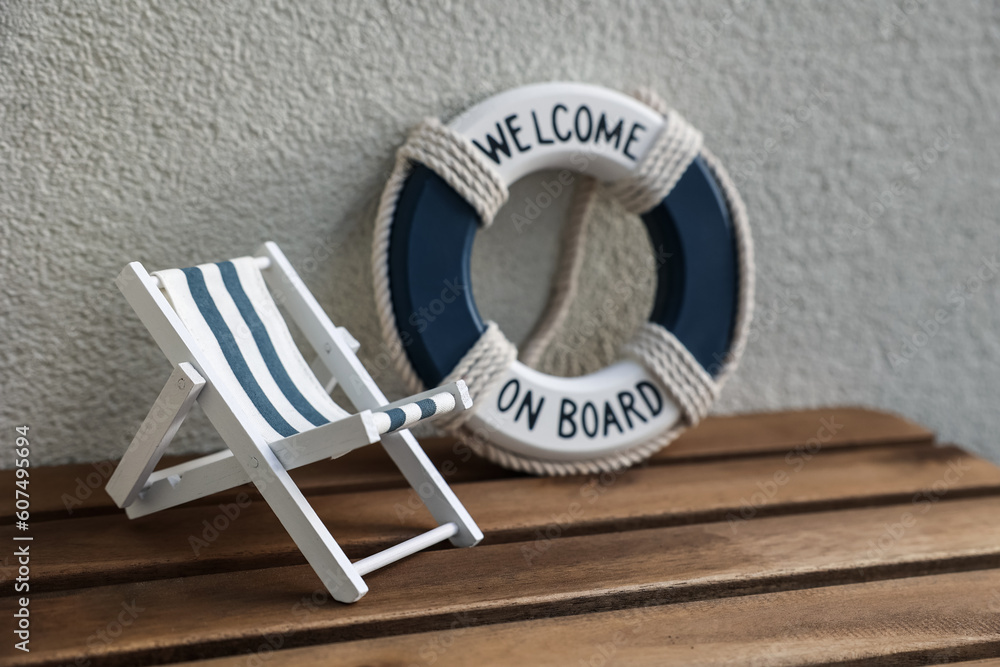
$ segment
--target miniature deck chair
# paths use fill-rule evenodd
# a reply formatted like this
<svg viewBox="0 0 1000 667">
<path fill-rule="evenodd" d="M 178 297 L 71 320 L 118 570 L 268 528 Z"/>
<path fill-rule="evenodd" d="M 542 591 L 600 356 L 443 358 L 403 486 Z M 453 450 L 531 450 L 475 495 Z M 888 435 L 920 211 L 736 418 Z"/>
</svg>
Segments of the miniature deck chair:
<svg viewBox="0 0 1000 667">
<path fill-rule="evenodd" d="M 358 345 L 346 330 L 334 326 L 276 245 L 267 242 L 254 257 L 148 274 L 138 261 L 127 265 L 115 282 L 175 369 L 105 488 L 131 519 L 252 481 L 336 601 L 355 602 L 368 591 L 362 575 L 449 538 L 454 546 L 473 546 L 482 539 L 482 533 L 406 427 L 416 422 L 472 406 L 465 383 L 457 382 L 390 404 L 355 355 Z M 416 490 L 440 526 L 352 564 L 321 521 L 287 471 L 327 457 L 334 457 L 379 441 L 410 484 Z M 228 449 L 154 472 L 157 462 L 196 400 L 226 443 Z M 335 382 L 320 383 L 299 352 L 268 288 L 273 292 L 319 356 L 314 367 L 337 381 L 360 412 L 350 415 L 328 397 Z"/>
</svg>

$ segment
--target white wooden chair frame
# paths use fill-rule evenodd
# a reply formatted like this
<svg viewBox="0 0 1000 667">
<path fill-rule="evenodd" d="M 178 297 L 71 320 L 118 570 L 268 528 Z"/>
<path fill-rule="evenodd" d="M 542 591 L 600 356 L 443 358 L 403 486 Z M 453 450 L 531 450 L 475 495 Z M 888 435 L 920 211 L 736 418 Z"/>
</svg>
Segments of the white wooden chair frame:
<svg viewBox="0 0 1000 667">
<path fill-rule="evenodd" d="M 358 344 L 344 328 L 335 327 L 275 243 L 265 243 L 254 257 L 268 287 L 319 355 L 312 370 L 325 369 L 331 378 L 340 380 L 344 392 L 361 412 L 269 444 L 254 429 L 192 336 L 160 290 L 158 281 L 136 261 L 127 265 L 115 282 L 172 365 L 174 370 L 106 487 L 110 496 L 132 519 L 252 481 L 334 598 L 342 602 L 355 602 L 368 591 L 362 575 L 449 538 L 454 546 L 471 547 L 483 538 L 481 531 L 407 429 L 379 435 L 370 411 L 389 409 L 446 391 L 455 397 L 456 410 L 471 408 L 471 400 L 462 381 L 390 404 L 355 354 Z M 425 533 L 352 564 L 288 474 L 288 470 L 329 457 L 336 457 L 378 440 L 440 525 Z M 154 472 L 155 465 L 196 400 L 226 443 L 228 449 Z M 333 382 L 322 383 L 331 391 Z"/>
</svg>

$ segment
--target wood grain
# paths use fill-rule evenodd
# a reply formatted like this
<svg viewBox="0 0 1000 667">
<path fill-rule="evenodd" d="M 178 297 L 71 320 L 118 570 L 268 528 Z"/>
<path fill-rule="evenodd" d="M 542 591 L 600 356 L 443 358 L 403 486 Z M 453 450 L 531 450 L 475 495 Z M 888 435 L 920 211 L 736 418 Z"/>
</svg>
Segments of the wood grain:
<svg viewBox="0 0 1000 667">
<path fill-rule="evenodd" d="M 928 650 L 915 634 L 929 629 L 980 647 L 1000 641 L 998 614 L 985 606 L 1000 587 L 1000 571 L 980 571 L 933 589 L 920 579 L 857 589 L 862 598 L 829 598 L 830 593 L 798 592 L 806 608 L 785 610 L 772 602 L 755 606 L 752 597 L 720 602 L 717 598 L 997 567 L 1000 563 L 1000 497 L 764 518 L 748 522 L 736 529 L 724 522 L 422 553 L 369 576 L 372 595 L 351 606 L 328 603 L 314 572 L 307 566 L 283 567 L 38 594 L 32 598 L 33 638 L 40 649 L 26 656 L 26 664 L 62 664 L 85 653 L 94 665 L 168 661 L 245 653 L 269 638 L 284 647 L 438 630 L 457 622 L 468 626 L 703 600 L 737 610 L 714 621 L 710 611 L 698 616 L 684 606 L 665 622 L 651 623 L 659 637 L 712 640 L 719 650 L 739 651 L 743 641 L 757 640 L 759 648 L 807 639 L 805 656 L 824 640 L 833 647 L 843 638 L 861 640 L 866 625 L 884 640 L 894 631 L 918 650 Z M 128 608 L 139 608 L 134 621 L 111 642 L 91 640 Z M 901 626 L 885 614 L 909 609 L 926 623 Z M 764 613 L 777 614 L 781 622 L 761 620 Z M 591 625 L 578 637 L 599 636 Z M 880 644 L 873 638 L 862 646 L 874 651 Z M 505 642 L 521 642 L 517 635 L 505 634 Z M 687 615 L 699 620 L 692 625 L 679 620 Z M 827 625 L 835 617 L 844 625 Z"/>
<path fill-rule="evenodd" d="M 307 667 L 334 664 L 403 665 L 462 664 L 499 665 L 627 665 L 637 666 L 686 665 L 915 665 L 948 660 L 948 664 L 1000 652 L 1000 625 L 995 596 L 1000 589 L 1000 571 L 991 570 L 811 589 L 475 627 L 465 627 L 459 616 L 442 631 L 299 648 L 279 654 L 282 666 Z M 187 663 L 192 667 L 246 667 L 246 656 Z M 999 658 L 957 663 L 964 667 L 998 666 Z"/>
<path fill-rule="evenodd" d="M 658 460 L 682 460 L 688 458 L 729 457 L 762 454 L 784 453 L 814 439 L 825 439 L 828 432 L 830 438 L 822 443 L 826 449 L 896 444 L 931 443 L 935 434 L 925 428 L 898 415 L 859 407 L 840 407 L 772 413 L 758 413 L 707 418 L 695 428 L 685 432 L 671 445 L 653 457 Z"/>
<path fill-rule="evenodd" d="M 789 412 L 710 417 L 653 457 L 652 464 L 712 458 L 784 453 L 826 433 L 819 433 L 826 423 L 835 425 L 824 447 L 828 449 L 932 442 L 933 434 L 925 428 L 892 414 L 861 408 L 827 408 Z M 116 464 L 113 460 L 93 463 L 33 468 L 32 518 L 34 522 L 120 512 L 103 489 Z M 292 472 L 292 476 L 307 494 L 340 492 L 403 487 L 405 483 L 380 447 L 372 445 L 333 461 L 323 461 Z M 421 441 L 426 451 L 449 483 L 506 478 L 517 476 L 474 455 L 463 445 L 445 438 L 426 438 Z M 250 486 L 226 491 L 194 502 L 203 505 L 215 505 L 244 491 L 259 497 Z M 0 517 L 11 519 L 14 510 L 12 498 L 2 497 L 0 501 Z M 12 487 L 14 471 L 2 470 L 0 474 L 0 488 Z M 162 465 L 173 465 L 193 457 L 167 455 Z"/>
<path fill-rule="evenodd" d="M 486 535 L 487 544 L 535 539 L 538 534 L 565 536 L 714 521 L 743 524 L 764 516 L 905 502 L 926 491 L 921 502 L 1000 493 L 1000 469 L 957 449 L 915 446 L 836 450 L 818 453 L 814 458 L 768 456 L 649 467 L 588 478 L 521 478 L 456 485 L 454 489 Z M 65 549 L 38 550 L 32 561 L 32 587 L 37 591 L 304 563 L 304 559 L 265 503 L 246 495 L 223 506 L 184 506 L 131 521 L 119 514 L 40 523 L 32 528 L 36 543 L 67 545 L 74 556 L 67 559 Z M 309 501 L 350 557 L 360 558 L 429 529 L 435 525 L 411 489 L 387 490 L 312 496 Z M 0 541 L 12 537 L 14 526 L 0 527 Z M 13 578 L 9 576 L 0 589 L 4 596 L 12 592 Z"/>
</svg>

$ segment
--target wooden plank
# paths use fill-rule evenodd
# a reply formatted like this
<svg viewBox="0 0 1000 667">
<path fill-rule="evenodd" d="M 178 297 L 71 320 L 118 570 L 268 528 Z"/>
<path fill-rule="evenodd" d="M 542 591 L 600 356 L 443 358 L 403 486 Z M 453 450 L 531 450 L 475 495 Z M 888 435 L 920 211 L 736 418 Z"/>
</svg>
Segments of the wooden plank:
<svg viewBox="0 0 1000 667">
<path fill-rule="evenodd" d="M 658 453 L 655 458 L 674 460 L 689 458 L 725 457 L 786 452 L 818 439 L 826 449 L 910 443 L 931 443 L 935 435 L 922 426 L 897 415 L 861 407 L 839 407 L 772 413 L 756 413 L 708 418 L 693 429 L 686 432 L 667 448 Z"/>
<path fill-rule="evenodd" d="M 546 533 L 564 536 L 711 521 L 726 521 L 736 529 L 760 516 L 909 502 L 926 489 L 930 500 L 1000 493 L 1000 469 L 957 449 L 916 446 L 825 451 L 810 460 L 777 456 L 658 466 L 589 478 L 522 478 L 456 485 L 455 489 L 486 534 L 488 543 L 529 540 Z M 31 528 L 37 544 L 72 545 L 71 559 L 63 548 L 39 550 L 32 560 L 32 585 L 35 590 L 51 590 L 107 583 L 303 563 L 301 555 L 266 505 L 246 495 L 217 506 L 187 506 L 130 521 L 120 514 L 41 523 Z M 393 489 L 310 497 L 313 508 L 350 557 L 362 557 L 436 526 L 412 490 Z M 13 525 L 0 528 L 0 541 L 14 535 Z M 9 577 L 0 590 L 9 595 L 13 582 Z"/>
<path fill-rule="evenodd" d="M 99 461 L 95 463 L 33 468 L 32 475 L 35 495 L 32 499 L 32 521 L 56 520 L 101 514 L 116 514 L 121 512 L 103 490 L 103 485 L 112 474 L 117 461 Z M 336 460 L 326 460 L 292 471 L 291 475 L 306 494 L 346 492 L 407 486 L 405 480 L 382 449 L 377 445 L 358 449 Z M 442 471 L 449 483 L 510 477 L 516 475 L 472 454 L 467 448 L 448 439 L 430 439 L 424 441 L 429 453 L 439 466 L 447 465 Z M 250 484 L 193 500 L 192 504 L 213 505 L 233 499 L 244 491 L 259 500 L 259 495 Z M 162 458 L 162 466 L 177 465 L 197 458 L 191 455 L 167 455 Z M 13 501 L 4 497 L 0 503 L 0 516 L 9 519 L 13 517 Z M 13 471 L 3 469 L 0 473 L 0 484 L 7 478 L 13 485 Z"/>
<path fill-rule="evenodd" d="M 285 648 L 326 642 L 438 630 L 458 620 L 473 625 L 614 610 L 650 604 L 666 604 L 1000 566 L 1000 497 L 937 503 L 913 520 L 904 518 L 919 511 L 913 504 L 752 520 L 735 533 L 725 522 L 556 539 L 535 556 L 529 557 L 538 544 L 518 543 L 424 552 L 369 576 L 372 595 L 353 605 L 331 604 L 314 572 L 303 565 L 35 594 L 31 600 L 33 652 L 20 658 L 26 664 L 69 664 L 83 652 L 95 665 L 190 659 L 242 653 L 270 640 Z M 918 606 L 943 622 L 994 590 L 1000 590 L 1000 572 L 974 572 L 968 586 L 934 589 L 921 583 Z M 719 641 L 741 628 L 745 633 L 762 626 L 757 610 L 745 598 L 729 602 L 744 613 L 742 622 L 710 622 L 704 630 Z M 841 604 L 833 612 L 846 623 L 865 622 L 889 629 L 878 610 Z M 788 622 L 803 623 L 788 640 L 810 628 L 835 644 L 825 625 L 803 622 L 801 613 L 789 613 Z M 113 625 L 124 611 L 130 622 L 112 642 L 93 639 Z M 882 608 L 908 606 L 874 585 L 871 600 L 881 600 Z M 966 632 L 986 633 L 982 608 L 969 617 L 979 619 Z M 817 609 L 830 608 L 830 600 L 805 591 Z M 672 625 L 655 624 L 661 633 L 678 637 Z M 992 636 L 1000 630 L 993 611 Z M 960 603 L 945 594 L 951 589 Z"/>
<path fill-rule="evenodd" d="M 991 608 L 990 588 L 1000 592 L 1000 571 L 994 570 L 803 590 L 466 628 L 460 614 L 447 624 L 448 630 L 292 649 L 278 654 L 282 666 L 317 667 L 331 664 L 412 665 L 448 664 L 519 665 L 625 665 L 658 667 L 662 665 L 814 665 L 835 663 L 852 665 L 923 664 L 930 661 L 959 661 L 1000 652 L 1000 629 L 996 608 Z M 247 655 L 187 663 L 191 667 L 246 667 Z M 1000 658 L 957 663 L 964 667 L 1000 666 Z"/>
<path fill-rule="evenodd" d="M 830 408 L 789 412 L 710 417 L 653 457 L 652 464 L 728 456 L 740 456 L 787 452 L 829 433 L 829 440 L 821 445 L 826 449 L 912 443 L 930 444 L 934 438 L 931 432 L 896 415 L 862 408 Z M 38 521 L 120 512 L 102 489 L 117 465 L 112 460 L 94 463 L 32 468 L 32 521 Z M 380 447 L 365 447 L 336 460 L 320 462 L 290 473 L 306 494 L 403 487 L 406 483 Z M 517 476 L 474 455 L 463 445 L 447 438 L 423 438 L 421 442 L 432 461 L 449 483 L 507 478 Z M 211 505 L 230 500 L 243 490 L 259 498 L 255 490 L 248 486 L 207 497 L 194 502 Z M 13 500 L 4 496 L 0 501 L 0 518 L 13 518 Z M 0 485 L 13 486 L 15 472 L 3 469 L 0 473 Z M 164 465 L 175 465 L 195 457 L 167 455 L 163 460 Z M 821 432 L 825 424 L 831 424 L 835 427 Z"/>
</svg>

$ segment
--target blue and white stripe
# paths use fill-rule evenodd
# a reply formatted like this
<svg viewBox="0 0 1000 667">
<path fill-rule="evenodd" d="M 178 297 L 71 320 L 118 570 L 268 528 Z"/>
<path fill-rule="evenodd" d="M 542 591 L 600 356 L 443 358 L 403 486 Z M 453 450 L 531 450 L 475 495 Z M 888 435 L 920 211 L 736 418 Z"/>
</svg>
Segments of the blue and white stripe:
<svg viewBox="0 0 1000 667">
<path fill-rule="evenodd" d="M 407 404 L 388 410 L 373 413 L 375 424 L 380 434 L 390 433 L 408 427 L 421 420 L 452 411 L 456 405 L 455 397 L 447 392 L 442 392 L 425 399 Z"/>
<path fill-rule="evenodd" d="M 173 269 L 156 272 L 164 293 L 213 366 L 235 395 L 237 406 L 251 421 L 265 440 L 270 443 L 348 416 L 347 412 L 334 403 L 315 377 L 299 351 L 273 299 L 253 258 L 247 257 L 184 269 Z M 388 410 L 372 412 L 379 434 L 390 433 L 409 426 L 416 422 L 455 409 L 455 399 L 449 392 L 443 392 L 429 398 Z"/>
<path fill-rule="evenodd" d="M 248 257 L 225 262 L 157 272 L 167 298 L 218 372 L 222 374 L 236 396 L 240 408 L 252 421 L 267 442 L 272 442 L 344 417 L 349 414 L 332 401 L 306 364 L 274 302 L 253 259 Z"/>
</svg>

